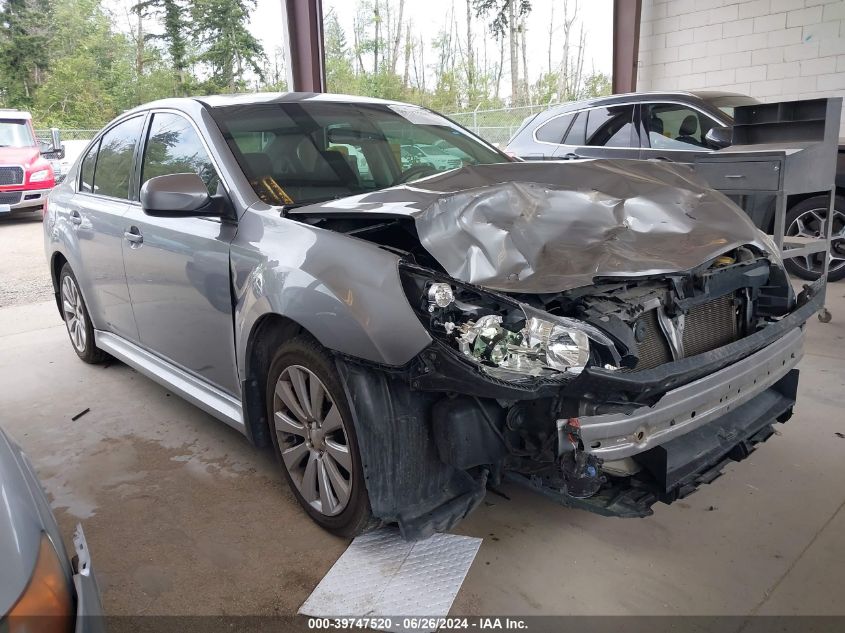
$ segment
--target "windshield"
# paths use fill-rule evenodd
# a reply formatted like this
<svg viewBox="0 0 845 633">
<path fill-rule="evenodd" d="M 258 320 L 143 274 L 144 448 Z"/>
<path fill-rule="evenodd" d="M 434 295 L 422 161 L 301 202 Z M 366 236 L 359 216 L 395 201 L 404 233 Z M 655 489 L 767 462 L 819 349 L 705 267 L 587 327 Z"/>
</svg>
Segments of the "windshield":
<svg viewBox="0 0 845 633">
<path fill-rule="evenodd" d="M 270 205 L 305 204 L 377 190 L 469 165 L 509 162 L 509 158 L 487 145 L 444 117 L 420 107 L 398 104 L 365 104 L 314 102 L 291 102 L 213 108 L 212 113 L 236 158 L 258 196 Z"/>
<path fill-rule="evenodd" d="M 0 119 L 0 147 L 30 147 L 35 146 L 35 140 L 27 121 L 18 119 Z"/>
</svg>

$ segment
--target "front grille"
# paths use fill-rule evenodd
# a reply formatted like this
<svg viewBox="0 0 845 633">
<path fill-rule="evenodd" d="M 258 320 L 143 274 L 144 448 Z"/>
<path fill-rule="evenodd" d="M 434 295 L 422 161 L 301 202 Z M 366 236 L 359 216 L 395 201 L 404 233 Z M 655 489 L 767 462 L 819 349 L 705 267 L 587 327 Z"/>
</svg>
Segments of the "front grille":
<svg viewBox="0 0 845 633">
<path fill-rule="evenodd" d="M 12 205 L 16 204 L 20 202 L 21 192 L 0 192 L 0 204 L 5 204 Z"/>
<path fill-rule="evenodd" d="M 718 348 L 739 339 L 738 319 L 732 294 L 692 307 L 686 315 L 682 339 L 685 357 L 694 356 Z M 644 313 L 638 320 L 635 326 L 635 334 L 638 341 L 638 363 L 633 369 L 637 371 L 656 367 L 673 360 L 671 349 L 658 319 L 657 308 Z"/>
<path fill-rule="evenodd" d="M 23 184 L 24 170 L 19 166 L 0 166 L 0 186 Z"/>
<path fill-rule="evenodd" d="M 738 321 L 734 301 L 732 295 L 727 295 L 691 308 L 686 317 L 683 339 L 685 356 L 689 357 L 709 351 L 725 345 L 738 339 Z"/>
<path fill-rule="evenodd" d="M 637 328 L 640 332 L 638 338 L 642 339 L 638 346 L 638 355 L 639 359 L 635 369 L 642 370 L 656 367 L 672 360 L 671 350 L 659 323 L 656 309 L 652 309 L 643 314 L 638 321 Z"/>
</svg>

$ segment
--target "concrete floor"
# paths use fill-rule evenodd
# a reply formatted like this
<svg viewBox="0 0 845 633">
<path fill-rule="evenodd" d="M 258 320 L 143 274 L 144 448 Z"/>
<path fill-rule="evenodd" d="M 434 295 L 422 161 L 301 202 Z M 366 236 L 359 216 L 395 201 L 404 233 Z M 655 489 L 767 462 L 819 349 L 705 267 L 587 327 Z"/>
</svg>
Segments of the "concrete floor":
<svg viewBox="0 0 845 633">
<path fill-rule="evenodd" d="M 65 534 L 81 519 L 91 548 L 108 614 L 293 614 L 348 544 L 319 530 L 302 514 L 284 484 L 271 453 L 256 451 L 238 434 L 117 361 L 107 366 L 87 366 L 76 358 L 54 305 L 45 299 L 39 222 L 0 223 L 0 252 L 5 253 L 0 275 L 0 298 L 14 297 L 0 312 L 0 423 L 22 444 L 37 468 Z M 510 499 L 492 495 L 456 532 L 485 539 L 453 607 L 452 614 L 845 614 L 841 593 L 845 573 L 845 283 L 831 285 L 828 304 L 835 318 L 831 324 L 810 323 L 796 416 L 746 461 L 729 466 L 725 475 L 682 502 L 656 508 L 655 516 L 640 520 L 610 519 L 560 507 L 519 488 L 504 487 Z M 14 272 L 15 283 L 32 284 L 30 290 L 9 288 L 12 249 L 34 279 Z M 91 411 L 74 422 L 70 418 L 88 407 Z"/>
</svg>

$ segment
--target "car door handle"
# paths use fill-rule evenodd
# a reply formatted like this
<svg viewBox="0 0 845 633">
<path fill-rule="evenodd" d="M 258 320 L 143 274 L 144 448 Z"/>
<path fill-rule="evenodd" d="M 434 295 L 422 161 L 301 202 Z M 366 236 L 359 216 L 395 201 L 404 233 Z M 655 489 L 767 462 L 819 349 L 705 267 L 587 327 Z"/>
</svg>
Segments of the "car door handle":
<svg viewBox="0 0 845 633">
<path fill-rule="evenodd" d="M 82 224 L 82 218 L 79 212 L 74 210 L 70 215 L 70 222 L 74 225 L 78 226 Z"/>
<path fill-rule="evenodd" d="M 579 155 L 571 152 L 567 152 L 562 158 L 566 160 L 572 160 L 581 158 Z"/>
<path fill-rule="evenodd" d="M 143 236 L 138 228 L 133 225 L 128 231 L 124 232 L 124 238 L 131 243 L 139 245 L 143 243 Z"/>
</svg>

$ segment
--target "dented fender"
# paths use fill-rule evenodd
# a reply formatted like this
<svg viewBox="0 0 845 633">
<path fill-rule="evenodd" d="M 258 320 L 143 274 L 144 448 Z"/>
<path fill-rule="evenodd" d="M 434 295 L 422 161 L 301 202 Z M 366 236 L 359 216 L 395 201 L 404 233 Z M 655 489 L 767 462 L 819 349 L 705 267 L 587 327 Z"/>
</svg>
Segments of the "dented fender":
<svg viewBox="0 0 845 633">
<path fill-rule="evenodd" d="M 288 318 L 303 327 L 325 347 L 336 352 L 388 366 L 397 366 L 408 362 L 431 342 L 431 338 L 412 311 L 402 289 L 397 266 L 398 257 L 369 243 L 281 217 L 269 206 L 266 213 L 248 213 L 242 217 L 231 251 L 235 338 L 239 375 L 244 379 L 249 338 L 258 320 L 267 315 L 277 315 Z M 261 249 L 253 247 L 260 241 Z"/>
</svg>

